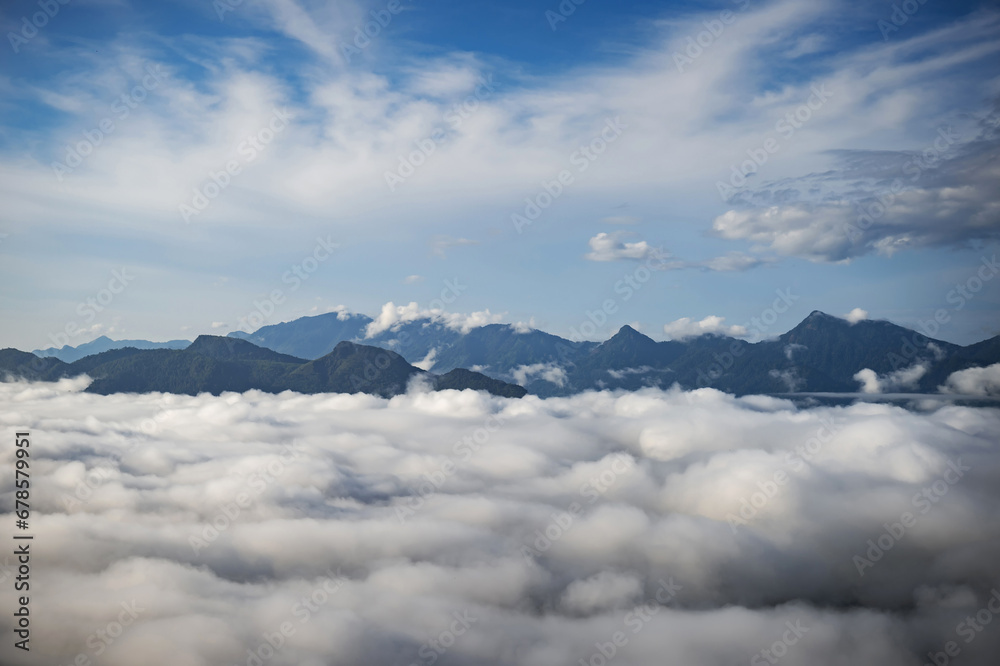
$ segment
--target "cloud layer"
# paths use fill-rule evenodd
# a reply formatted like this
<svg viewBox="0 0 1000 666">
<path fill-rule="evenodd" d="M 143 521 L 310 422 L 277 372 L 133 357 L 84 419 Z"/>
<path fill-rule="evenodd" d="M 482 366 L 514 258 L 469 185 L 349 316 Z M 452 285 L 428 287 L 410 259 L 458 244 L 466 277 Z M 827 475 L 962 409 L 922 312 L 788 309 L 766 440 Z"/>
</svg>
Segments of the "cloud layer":
<svg viewBox="0 0 1000 666">
<path fill-rule="evenodd" d="M 388 400 L 362 395 L 99 396 L 82 393 L 83 381 L 52 384 L 0 383 L 0 419 L 6 431 L 31 431 L 34 550 L 32 576 L 33 639 L 30 659 L 3 641 L 0 660 L 10 664 L 66 664 L 81 655 L 109 666 L 264 663 L 278 666 L 336 664 L 598 664 L 610 654 L 622 665 L 766 663 L 765 650 L 785 664 L 917 664 L 954 641 L 965 664 L 986 666 L 1000 649 L 996 623 L 978 632 L 961 623 L 986 607 L 1000 579 L 999 411 L 947 406 L 926 413 L 873 404 L 799 410 L 786 401 L 760 397 L 735 398 L 710 390 L 690 392 L 589 393 L 566 399 L 505 400 L 471 392 L 414 393 Z M 13 521 L 12 447 L 2 457 L 4 521 Z M 10 637 L 12 617 L 4 614 L 0 629 Z"/>
</svg>

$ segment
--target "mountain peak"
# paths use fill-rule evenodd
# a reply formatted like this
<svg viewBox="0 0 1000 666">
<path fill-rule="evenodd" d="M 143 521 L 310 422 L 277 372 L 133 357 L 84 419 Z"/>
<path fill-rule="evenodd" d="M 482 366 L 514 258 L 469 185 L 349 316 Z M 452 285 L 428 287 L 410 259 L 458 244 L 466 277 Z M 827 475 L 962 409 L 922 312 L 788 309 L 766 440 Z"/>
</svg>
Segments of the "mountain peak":
<svg viewBox="0 0 1000 666">
<path fill-rule="evenodd" d="M 279 353 L 256 345 L 248 341 L 239 338 L 208 335 L 199 335 L 186 351 L 203 355 L 219 360 L 254 360 L 293 363 L 303 363 L 302 359 Z"/>
</svg>

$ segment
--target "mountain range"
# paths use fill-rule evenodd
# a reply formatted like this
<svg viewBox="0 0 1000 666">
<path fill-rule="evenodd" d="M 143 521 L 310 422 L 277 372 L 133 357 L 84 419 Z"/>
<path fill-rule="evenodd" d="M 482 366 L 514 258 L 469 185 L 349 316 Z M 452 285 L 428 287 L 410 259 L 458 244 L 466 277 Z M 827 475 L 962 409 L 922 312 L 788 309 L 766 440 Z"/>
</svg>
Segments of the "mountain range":
<svg viewBox="0 0 1000 666">
<path fill-rule="evenodd" d="M 369 393 L 387 397 L 404 393 L 413 380 L 424 381 L 432 389 L 475 389 L 506 397 L 521 397 L 527 393 L 523 388 L 460 368 L 441 375 L 429 373 L 413 366 L 397 353 L 381 348 L 344 341 L 338 342 L 331 352 L 315 360 L 307 360 L 274 351 L 237 338 L 202 335 L 183 350 L 119 348 L 88 356 L 69 364 L 52 357 L 42 357 L 12 349 L 0 350 L 0 372 L 8 377 L 49 381 L 88 374 L 93 380 L 85 390 L 99 394 L 161 392 L 184 394 L 242 392 L 254 389 L 274 393 L 290 390 L 302 393 Z"/>
<path fill-rule="evenodd" d="M 461 332 L 438 321 L 426 319 L 401 323 L 366 337 L 372 318 L 337 312 L 266 326 L 251 334 L 236 332 L 229 335 L 278 351 L 308 358 L 325 353 L 344 338 L 396 351 L 410 362 L 439 373 L 467 367 L 497 379 L 522 385 L 531 393 L 542 396 L 570 395 L 587 389 L 637 389 L 648 386 L 667 388 L 676 383 L 686 389 L 710 387 L 732 393 L 857 392 L 863 384 L 855 375 L 868 368 L 884 391 L 934 393 L 952 372 L 1000 362 L 1000 335 L 966 347 L 924 336 L 916 331 L 882 320 L 849 321 L 815 310 L 794 328 L 775 338 L 754 342 L 715 334 L 658 342 L 626 325 L 605 342 L 573 341 L 541 331 L 496 323 Z"/>
<path fill-rule="evenodd" d="M 66 363 L 72 363 L 87 356 L 115 349 L 130 347 L 138 349 L 184 349 L 191 344 L 191 340 L 173 340 L 165 342 L 152 342 L 144 340 L 124 340 L 116 341 L 103 335 L 93 340 L 75 347 L 65 345 L 60 348 L 52 347 L 45 349 L 32 350 L 34 355 L 42 357 L 54 357 Z"/>
<path fill-rule="evenodd" d="M 128 391 L 214 392 L 255 388 L 267 391 L 400 393 L 415 376 L 425 377 L 434 388 L 479 388 L 505 396 L 525 391 L 542 397 L 568 395 L 587 390 L 680 386 L 685 389 L 711 387 L 738 395 L 813 392 L 849 393 L 859 391 L 934 393 L 953 372 L 1000 363 L 1000 335 L 966 347 L 935 339 L 887 321 L 869 320 L 850 322 L 815 310 L 794 328 L 775 338 L 754 342 L 715 334 L 658 342 L 626 325 L 605 342 L 573 341 L 538 330 L 495 323 L 461 332 L 434 318 L 402 322 L 368 335 L 374 320 L 364 315 L 335 312 L 262 327 L 252 334 L 237 332 L 226 337 L 202 336 L 183 349 L 138 349 L 133 340 L 116 343 L 105 338 L 93 342 L 109 349 L 67 363 L 38 351 L 35 356 L 14 350 L 0 350 L 0 372 L 24 377 L 47 379 L 86 373 L 95 379 L 89 390 L 100 393 Z M 86 351 L 82 347 L 58 350 L 68 359 Z M 184 341 L 174 341 L 147 345 L 174 345 Z"/>
</svg>

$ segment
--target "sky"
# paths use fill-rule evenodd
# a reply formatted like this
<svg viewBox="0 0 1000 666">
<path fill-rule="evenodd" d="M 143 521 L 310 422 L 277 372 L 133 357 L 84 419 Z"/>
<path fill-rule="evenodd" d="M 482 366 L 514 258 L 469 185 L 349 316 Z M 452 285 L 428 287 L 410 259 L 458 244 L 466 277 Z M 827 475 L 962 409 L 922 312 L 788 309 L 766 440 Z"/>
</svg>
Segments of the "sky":
<svg viewBox="0 0 1000 666">
<path fill-rule="evenodd" d="M 499 2 L 243 0 L 147 2 L 120 0 L 16 1 L 0 10 L 0 346 L 26 349 L 84 343 L 98 336 L 165 340 L 231 332 L 252 312 L 266 325 L 340 308 L 375 316 L 389 303 L 523 322 L 561 336 L 591 320 L 602 340 L 626 323 L 659 340 L 691 323 L 728 333 L 769 309 L 781 293 L 793 301 L 772 328 L 781 334 L 815 309 L 842 316 L 854 311 L 910 326 L 947 314 L 936 337 L 965 345 L 1000 333 L 1000 280 L 994 280 L 999 225 L 1000 12 L 994 2 L 915 2 L 896 12 L 893 3 L 789 0 L 721 2 Z"/>
</svg>

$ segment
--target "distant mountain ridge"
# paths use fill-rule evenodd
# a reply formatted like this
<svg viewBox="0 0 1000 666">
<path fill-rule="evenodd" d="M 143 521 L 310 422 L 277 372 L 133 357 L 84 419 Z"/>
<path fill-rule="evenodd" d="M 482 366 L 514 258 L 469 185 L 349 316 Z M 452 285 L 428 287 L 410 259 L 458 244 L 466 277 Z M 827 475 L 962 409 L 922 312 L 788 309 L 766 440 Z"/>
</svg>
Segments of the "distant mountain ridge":
<svg viewBox="0 0 1000 666">
<path fill-rule="evenodd" d="M 130 348 L 145 349 L 183 349 L 192 343 L 188 340 L 173 340 L 165 342 L 152 342 L 145 340 L 122 340 L 116 341 L 102 335 L 94 340 L 75 347 L 65 345 L 60 348 L 52 347 L 45 349 L 33 350 L 33 354 L 43 357 L 54 357 L 66 363 L 71 363 L 88 356 L 116 349 Z"/>
<path fill-rule="evenodd" d="M 113 349 L 67 364 L 55 358 L 44 358 L 11 349 L 0 350 L 0 376 L 49 381 L 87 374 L 93 379 L 86 391 L 101 394 L 160 392 L 184 394 L 242 392 L 254 389 L 274 393 L 291 390 L 302 393 L 369 393 L 387 397 L 405 393 L 413 379 L 425 379 L 431 389 L 466 389 L 483 390 L 505 397 L 521 397 L 527 393 L 522 387 L 496 380 L 472 371 L 451 372 L 441 377 L 412 366 L 398 353 L 376 347 L 340 341 L 328 355 L 311 361 L 276 352 L 237 338 L 204 335 L 199 337 L 185 349 Z"/>
<path fill-rule="evenodd" d="M 165 383 L 181 392 L 225 386 L 309 392 L 330 391 L 399 393 L 421 370 L 436 387 L 479 388 L 501 394 L 518 385 L 539 396 L 569 395 L 586 390 L 679 386 L 684 389 L 710 387 L 736 394 L 810 393 L 872 391 L 934 393 L 954 372 L 1000 363 L 1000 335 L 966 347 L 927 337 L 887 321 L 865 320 L 853 322 L 815 310 L 792 329 L 774 338 L 753 343 L 717 334 L 658 342 L 627 325 L 603 342 L 575 342 L 542 331 L 494 323 L 462 332 L 430 318 L 401 322 L 365 338 L 373 318 L 337 312 L 267 326 L 251 334 L 236 332 L 226 337 L 202 336 L 184 350 L 154 349 L 136 357 L 137 350 L 109 350 L 65 365 L 53 358 L 42 359 L 14 350 L 0 350 L 0 372 L 15 365 L 25 370 L 21 377 L 50 378 L 70 371 L 102 376 L 90 389 L 100 392 L 122 387 L 130 391 L 163 384 L 138 365 L 142 362 L 177 381 Z M 371 385 L 357 382 L 376 362 L 386 366 Z"/>
<path fill-rule="evenodd" d="M 854 392 L 863 385 L 854 375 L 867 368 L 881 378 L 887 389 L 915 392 L 934 392 L 951 372 L 1000 362 L 1000 336 L 965 347 L 927 337 L 882 319 L 852 322 L 815 310 L 797 325 L 778 337 L 753 343 L 717 334 L 706 334 L 689 339 L 658 342 L 626 325 L 605 342 L 575 342 L 538 330 L 522 330 L 506 324 L 489 324 L 462 333 L 426 319 L 398 324 L 369 338 L 363 336 L 372 319 L 363 315 L 327 314 L 264 327 L 253 334 L 229 334 L 277 351 L 306 358 L 346 340 L 398 351 L 409 363 L 419 363 L 439 373 L 459 368 L 473 368 L 494 379 L 519 383 L 540 396 L 567 395 L 590 389 L 637 389 L 646 386 L 670 387 L 675 383 L 686 389 L 711 387 L 737 394 L 799 392 Z"/>
</svg>

